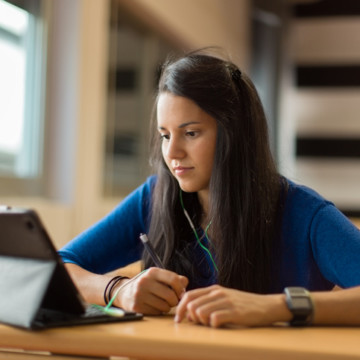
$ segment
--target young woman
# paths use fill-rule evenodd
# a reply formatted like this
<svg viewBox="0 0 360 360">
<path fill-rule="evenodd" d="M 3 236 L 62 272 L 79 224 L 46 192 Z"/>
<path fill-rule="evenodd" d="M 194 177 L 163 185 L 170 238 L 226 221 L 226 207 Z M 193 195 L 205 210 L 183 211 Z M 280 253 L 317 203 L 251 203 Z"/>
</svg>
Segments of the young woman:
<svg viewBox="0 0 360 360">
<path fill-rule="evenodd" d="M 87 301 L 104 305 L 116 294 L 113 305 L 146 314 L 162 314 L 177 305 L 175 320 L 179 322 L 185 317 L 194 322 L 216 327 L 231 323 L 250 326 L 264 326 L 280 321 L 288 321 L 295 325 L 324 324 L 360 324 L 360 266 L 360 231 L 329 202 L 307 187 L 298 185 L 283 177 L 277 172 L 269 147 L 266 118 L 255 88 L 247 76 L 232 63 L 217 56 L 198 51 L 169 62 L 164 67 L 160 79 L 154 117 L 154 131 L 151 161 L 156 175 L 149 178 L 106 217 L 65 246 L 60 252 L 69 271 Z M 107 273 L 140 259 L 144 260 L 145 271 L 134 278 L 111 277 Z M 146 233 L 166 268 L 157 268 L 139 240 L 140 233 Z M 344 289 L 332 291 L 335 287 Z"/>
</svg>

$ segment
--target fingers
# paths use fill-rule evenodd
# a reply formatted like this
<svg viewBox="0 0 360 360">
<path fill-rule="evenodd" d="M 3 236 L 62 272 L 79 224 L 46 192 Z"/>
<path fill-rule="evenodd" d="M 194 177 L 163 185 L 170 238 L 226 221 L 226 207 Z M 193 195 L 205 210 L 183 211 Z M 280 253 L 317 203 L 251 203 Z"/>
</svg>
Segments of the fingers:
<svg viewBox="0 0 360 360">
<path fill-rule="evenodd" d="M 173 296 L 170 294 L 175 294 L 176 300 L 174 304 L 174 301 L 171 302 L 172 306 L 176 306 L 184 293 L 188 283 L 188 279 L 171 271 L 152 267 L 147 270 L 142 277 L 144 283 L 147 281 L 153 282 L 154 287 L 150 290 L 156 294 L 164 299 L 168 299 L 170 300 Z M 168 291 L 164 290 L 167 289 Z"/>
<path fill-rule="evenodd" d="M 157 298 L 162 299 L 168 306 L 172 307 L 177 305 L 179 301 L 178 295 L 177 294 L 172 288 L 167 285 L 163 283 L 158 281 L 148 280 L 146 278 L 139 280 L 139 287 L 143 287 L 148 289 L 147 291 L 152 295 Z M 166 311 L 166 308 L 161 310 Z"/>
<path fill-rule="evenodd" d="M 278 319 L 271 314 L 279 307 L 283 306 L 283 298 L 278 296 L 261 295 L 223 287 L 218 285 L 214 285 L 206 288 L 189 291 L 184 295 L 177 308 L 175 319 L 176 322 L 180 322 L 186 317 L 193 322 L 202 324 L 214 327 L 218 327 L 227 324 L 235 324 L 243 326 L 254 326 L 269 325 Z"/>
<path fill-rule="evenodd" d="M 177 305 L 184 292 L 188 282 L 187 278 L 167 270 L 156 268 L 151 268 L 129 282 L 120 293 L 120 301 L 124 308 L 134 311 L 141 312 L 145 314 L 160 314 L 165 312 L 169 312 L 171 308 Z"/>
<path fill-rule="evenodd" d="M 148 315 L 160 315 L 164 313 L 166 313 L 170 311 L 171 307 L 168 302 L 152 294 L 149 294 L 145 297 L 140 298 L 135 298 L 134 305 L 134 310 L 138 312 L 146 313 Z"/>
<path fill-rule="evenodd" d="M 183 296 L 177 308 L 176 312 L 175 321 L 177 322 L 181 322 L 185 317 L 188 311 L 190 312 L 192 307 L 193 311 L 192 312 L 193 314 L 197 303 L 193 301 L 197 299 L 204 297 L 210 293 L 213 289 L 214 287 L 212 286 L 208 287 L 189 291 L 183 295 Z"/>
<path fill-rule="evenodd" d="M 168 270 L 156 268 L 149 268 L 146 273 L 146 275 L 155 279 L 163 284 L 165 284 L 173 290 L 178 300 L 182 297 L 188 284 L 188 279 L 185 277 Z"/>
<path fill-rule="evenodd" d="M 234 321 L 234 316 L 233 307 L 231 301 L 227 295 L 225 289 L 217 285 L 190 291 L 186 293 L 178 306 L 175 318 L 175 322 L 181 322 L 185 317 L 192 322 L 214 327 L 218 327 Z"/>
<path fill-rule="evenodd" d="M 231 323 L 233 319 L 233 317 L 230 311 L 227 310 L 229 309 L 222 309 L 224 310 L 219 310 L 215 312 L 211 313 L 210 317 L 209 318 L 209 323 L 208 325 L 215 328 L 219 327 L 225 324 Z"/>
<path fill-rule="evenodd" d="M 188 318 L 195 323 L 199 323 L 205 325 L 215 327 L 219 327 L 225 324 L 234 322 L 234 315 L 231 308 L 226 300 L 226 299 L 221 298 L 219 299 L 214 299 L 210 302 L 203 301 L 193 305 L 188 313 Z"/>
</svg>

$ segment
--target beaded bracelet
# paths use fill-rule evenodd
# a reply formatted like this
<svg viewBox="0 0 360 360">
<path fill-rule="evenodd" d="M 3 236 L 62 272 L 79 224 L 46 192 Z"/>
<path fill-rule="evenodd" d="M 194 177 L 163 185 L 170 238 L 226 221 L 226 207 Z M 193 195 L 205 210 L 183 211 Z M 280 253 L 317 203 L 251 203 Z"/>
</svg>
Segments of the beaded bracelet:
<svg viewBox="0 0 360 360">
<path fill-rule="evenodd" d="M 108 304 L 111 298 L 111 294 L 113 289 L 116 285 L 117 283 L 123 279 L 129 279 L 128 277 L 124 276 L 116 276 L 112 278 L 107 284 L 104 291 L 104 301 L 106 305 Z"/>
</svg>

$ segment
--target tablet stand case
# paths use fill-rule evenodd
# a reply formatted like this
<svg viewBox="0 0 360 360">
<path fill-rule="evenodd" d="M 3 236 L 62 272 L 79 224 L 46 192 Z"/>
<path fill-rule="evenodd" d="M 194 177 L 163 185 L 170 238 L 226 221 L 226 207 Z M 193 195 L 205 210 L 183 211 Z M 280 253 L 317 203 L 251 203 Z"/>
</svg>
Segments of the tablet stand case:
<svg viewBox="0 0 360 360">
<path fill-rule="evenodd" d="M 30 210 L 22 212 L 15 209 L 6 211 L 0 210 L 0 322 L 28 328 L 34 327 L 32 323 L 41 308 L 51 309 L 69 313 L 80 314 L 84 312 L 83 303 L 60 259 L 36 213 Z"/>
<path fill-rule="evenodd" d="M 44 299 L 56 266 L 56 261 L 45 260 L 18 258 L 6 256 L 0 256 L 0 321 L 9 324 L 23 327 L 30 328 L 39 310 Z"/>
</svg>

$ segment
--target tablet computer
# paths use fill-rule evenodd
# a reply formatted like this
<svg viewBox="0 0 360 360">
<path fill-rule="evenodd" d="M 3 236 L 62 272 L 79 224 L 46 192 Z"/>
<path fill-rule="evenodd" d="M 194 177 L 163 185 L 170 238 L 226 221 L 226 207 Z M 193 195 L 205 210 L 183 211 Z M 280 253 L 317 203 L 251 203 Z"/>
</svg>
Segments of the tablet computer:
<svg viewBox="0 0 360 360">
<path fill-rule="evenodd" d="M 67 271 L 36 210 L 4 206 L 0 206 L 0 322 L 32 329 L 42 329 L 52 327 L 111 322 L 138 320 L 143 318 L 142 314 L 115 308 L 112 316 L 105 312 L 103 307 L 86 304 Z"/>
</svg>

